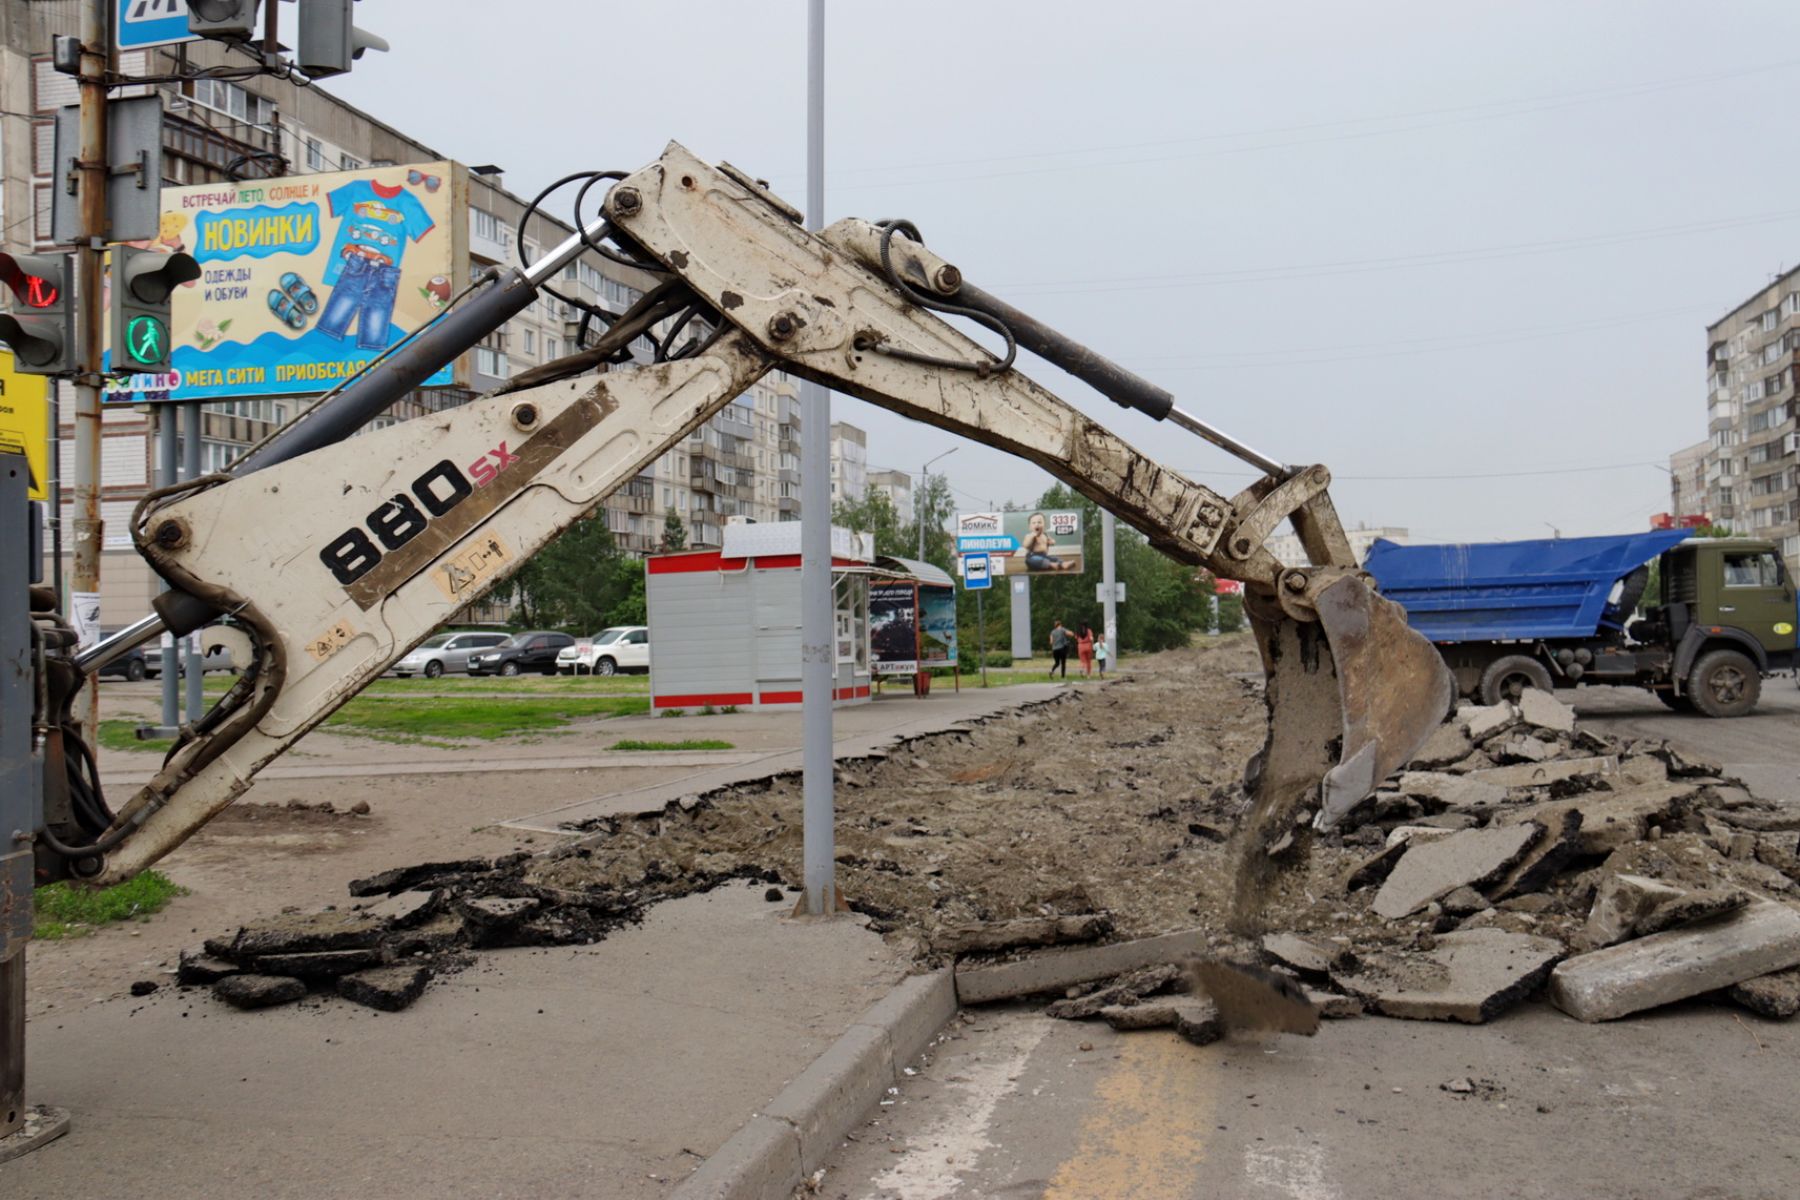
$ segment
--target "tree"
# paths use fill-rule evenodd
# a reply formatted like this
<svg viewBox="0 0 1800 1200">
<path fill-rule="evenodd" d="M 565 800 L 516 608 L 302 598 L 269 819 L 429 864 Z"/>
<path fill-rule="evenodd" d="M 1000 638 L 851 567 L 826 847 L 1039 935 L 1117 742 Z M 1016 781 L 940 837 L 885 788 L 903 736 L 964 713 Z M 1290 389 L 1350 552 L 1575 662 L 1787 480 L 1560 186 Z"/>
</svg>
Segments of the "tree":
<svg viewBox="0 0 1800 1200">
<path fill-rule="evenodd" d="M 679 551 L 686 549 L 687 531 L 684 523 L 674 507 L 670 506 L 666 510 L 664 527 L 660 548 L 664 551 Z"/>
<path fill-rule="evenodd" d="M 839 500 L 833 507 L 833 524 L 855 531 L 869 533 L 873 539 L 876 554 L 911 558 L 915 552 L 915 545 L 908 540 L 900 515 L 885 492 L 871 488 L 860 500 Z"/>
<path fill-rule="evenodd" d="M 588 634 L 610 625 L 641 624 L 645 619 L 644 567 L 641 559 L 621 553 L 606 525 L 603 513 L 578 520 L 516 572 L 510 582 L 518 620 L 527 626 L 547 626 Z"/>
</svg>

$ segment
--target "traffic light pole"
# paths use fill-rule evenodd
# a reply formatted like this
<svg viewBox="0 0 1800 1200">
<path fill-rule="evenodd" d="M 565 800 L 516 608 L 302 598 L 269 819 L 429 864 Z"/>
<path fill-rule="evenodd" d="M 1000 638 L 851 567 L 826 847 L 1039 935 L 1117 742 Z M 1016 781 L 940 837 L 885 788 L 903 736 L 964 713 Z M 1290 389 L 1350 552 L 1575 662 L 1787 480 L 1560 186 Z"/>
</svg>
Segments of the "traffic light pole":
<svg viewBox="0 0 1800 1200">
<path fill-rule="evenodd" d="M 110 14 L 116 6 L 105 0 L 85 0 L 81 25 L 78 191 L 81 240 L 76 253 L 78 374 L 75 378 L 73 560 L 69 614 L 84 635 L 98 634 L 85 624 L 78 610 L 99 605 L 104 534 L 100 500 L 101 450 L 101 412 L 103 248 L 108 229 L 106 201 L 109 159 L 106 135 L 107 93 L 106 78 L 111 52 Z M 90 745 L 97 745 L 98 688 L 89 683 L 84 733 Z"/>
</svg>

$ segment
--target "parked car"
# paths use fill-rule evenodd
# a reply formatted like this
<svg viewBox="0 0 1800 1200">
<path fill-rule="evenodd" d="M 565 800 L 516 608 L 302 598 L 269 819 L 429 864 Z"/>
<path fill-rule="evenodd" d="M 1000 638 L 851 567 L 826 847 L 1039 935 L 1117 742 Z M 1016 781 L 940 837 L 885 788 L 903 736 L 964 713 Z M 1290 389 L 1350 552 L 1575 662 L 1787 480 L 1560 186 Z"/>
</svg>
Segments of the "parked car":
<svg viewBox="0 0 1800 1200">
<path fill-rule="evenodd" d="M 389 672 L 404 679 L 417 674 L 434 679 L 447 672 L 468 672 L 471 653 L 496 647 L 508 641 L 509 635 L 499 632 L 451 632 L 434 635 L 394 664 Z"/>
<path fill-rule="evenodd" d="M 497 646 L 471 654 L 468 665 L 468 674 L 513 676 L 528 671 L 549 674 L 555 674 L 558 651 L 574 645 L 575 639 L 570 635 L 546 631 L 527 631 L 514 635 Z"/>
<path fill-rule="evenodd" d="M 134 648 L 125 655 L 112 661 L 100 669 L 97 674 L 102 677 L 121 677 L 129 681 L 136 682 L 145 679 L 148 673 L 148 668 L 144 648 L 140 646 Z M 101 637 L 109 637 L 119 631 L 115 629 L 101 629 Z"/>
<path fill-rule="evenodd" d="M 202 666 L 203 673 L 221 671 L 234 672 L 239 669 L 229 649 L 222 645 L 214 645 L 203 655 Z M 153 677 L 159 677 L 162 669 L 162 650 L 159 643 L 153 642 L 142 647 L 147 673 Z M 185 654 L 181 657 L 182 669 L 186 669 Z"/>
<path fill-rule="evenodd" d="M 559 653 L 556 660 L 556 670 L 563 674 L 591 674 L 608 675 L 629 671 L 649 671 L 650 651 L 647 626 L 611 627 L 592 637 L 579 640 Z"/>
</svg>

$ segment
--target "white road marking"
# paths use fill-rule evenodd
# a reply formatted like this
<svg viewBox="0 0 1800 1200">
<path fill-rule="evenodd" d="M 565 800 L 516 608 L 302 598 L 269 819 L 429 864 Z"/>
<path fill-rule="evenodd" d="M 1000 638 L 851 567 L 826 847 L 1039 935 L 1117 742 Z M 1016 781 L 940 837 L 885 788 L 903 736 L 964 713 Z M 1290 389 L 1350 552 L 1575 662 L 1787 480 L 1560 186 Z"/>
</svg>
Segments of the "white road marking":
<svg viewBox="0 0 1800 1200">
<path fill-rule="evenodd" d="M 1340 1190 L 1328 1179 L 1324 1150 L 1317 1145 L 1293 1145 L 1289 1146 L 1253 1146 L 1245 1148 L 1244 1171 L 1252 1182 L 1295 1200 L 1341 1200 Z"/>
</svg>

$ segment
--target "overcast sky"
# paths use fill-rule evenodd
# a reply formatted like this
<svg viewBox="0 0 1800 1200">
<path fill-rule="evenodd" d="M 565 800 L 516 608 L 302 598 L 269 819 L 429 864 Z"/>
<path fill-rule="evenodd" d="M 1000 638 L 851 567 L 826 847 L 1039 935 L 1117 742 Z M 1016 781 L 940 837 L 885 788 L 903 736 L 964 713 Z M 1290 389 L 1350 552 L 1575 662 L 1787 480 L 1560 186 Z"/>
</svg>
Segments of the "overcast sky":
<svg viewBox="0 0 1800 1200">
<path fill-rule="evenodd" d="M 1310 0 L 1275 5 L 969 0 L 877 4 L 827 4 L 826 218 L 905 216 L 966 276 L 1175 392 L 1181 405 L 1278 459 L 1328 464 L 1346 524 L 1399 525 L 1433 541 L 1633 531 L 1668 506 L 1667 454 L 1705 437 L 1704 328 L 1800 257 L 1800 170 L 1791 129 L 1800 105 L 1800 7 L 1787 0 L 1513 0 L 1491 4 Z M 671 139 L 764 176 L 797 205 L 804 201 L 805 0 L 719 0 L 626 4 L 600 0 L 364 0 L 357 20 L 394 43 L 330 88 L 460 162 L 502 164 L 509 189 L 526 195 L 569 170 L 643 166 Z M 869 430 L 872 464 L 908 468 L 957 444 L 942 468 L 966 507 L 1034 498 L 1051 480 L 1036 467 L 838 396 L 833 415 Z M 1120 409 L 1040 362 L 1027 362 L 1035 377 L 1165 462 L 1230 495 L 1248 482 L 1249 469 L 1183 433 Z"/>
</svg>

